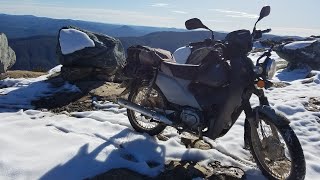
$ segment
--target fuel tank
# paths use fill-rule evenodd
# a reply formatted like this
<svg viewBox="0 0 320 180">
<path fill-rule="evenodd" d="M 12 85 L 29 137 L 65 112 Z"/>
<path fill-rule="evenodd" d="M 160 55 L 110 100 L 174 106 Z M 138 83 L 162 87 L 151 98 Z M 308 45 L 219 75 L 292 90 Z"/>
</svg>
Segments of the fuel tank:
<svg viewBox="0 0 320 180">
<path fill-rule="evenodd" d="M 182 64 L 186 64 L 189 56 L 190 56 L 191 52 L 192 52 L 191 47 L 187 46 L 183 46 L 185 47 L 181 47 L 176 50 L 173 54 L 174 57 L 177 63 Z"/>
</svg>

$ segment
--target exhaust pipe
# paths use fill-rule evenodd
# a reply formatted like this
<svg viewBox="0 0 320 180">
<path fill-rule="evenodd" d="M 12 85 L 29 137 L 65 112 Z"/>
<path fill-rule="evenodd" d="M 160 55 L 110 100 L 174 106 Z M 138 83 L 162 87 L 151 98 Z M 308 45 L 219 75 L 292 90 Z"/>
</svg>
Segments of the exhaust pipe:
<svg viewBox="0 0 320 180">
<path fill-rule="evenodd" d="M 135 111 L 151 118 L 156 121 L 161 122 L 168 125 L 172 125 L 172 120 L 171 122 L 168 118 L 161 114 L 160 113 L 149 110 L 141 106 L 127 100 L 120 98 L 118 99 L 117 100 L 118 104 L 128 109 Z"/>
</svg>

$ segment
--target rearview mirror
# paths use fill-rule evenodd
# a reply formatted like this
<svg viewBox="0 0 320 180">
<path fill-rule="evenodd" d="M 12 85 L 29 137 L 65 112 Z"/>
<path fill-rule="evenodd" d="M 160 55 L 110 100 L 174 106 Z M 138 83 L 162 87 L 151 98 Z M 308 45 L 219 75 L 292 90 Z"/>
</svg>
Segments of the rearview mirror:
<svg viewBox="0 0 320 180">
<path fill-rule="evenodd" d="M 258 20 L 259 21 L 265 17 L 266 17 L 270 14 L 271 8 L 270 6 L 265 6 L 261 9 L 260 14 L 260 16 Z"/>
<path fill-rule="evenodd" d="M 200 19 L 196 18 L 194 18 L 187 20 L 185 23 L 185 25 L 186 29 L 191 30 L 197 29 L 200 28 L 208 29 L 208 27 L 203 24 Z"/>
<path fill-rule="evenodd" d="M 271 8 L 270 6 L 265 6 L 261 9 L 259 18 L 256 22 L 253 29 L 253 34 L 255 32 L 257 23 L 262 19 L 270 14 Z"/>
</svg>

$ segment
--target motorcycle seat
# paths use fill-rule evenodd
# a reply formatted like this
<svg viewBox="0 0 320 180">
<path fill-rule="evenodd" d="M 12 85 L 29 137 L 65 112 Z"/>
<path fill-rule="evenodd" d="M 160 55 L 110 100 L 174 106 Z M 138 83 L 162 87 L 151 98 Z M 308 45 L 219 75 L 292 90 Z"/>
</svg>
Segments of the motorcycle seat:
<svg viewBox="0 0 320 180">
<path fill-rule="evenodd" d="M 199 70 L 200 65 L 184 64 L 178 64 L 174 62 L 167 61 L 163 61 L 161 64 L 160 68 L 163 73 L 169 76 L 175 77 L 187 80 L 193 80 L 197 77 Z"/>
<path fill-rule="evenodd" d="M 154 48 L 150 48 L 147 50 L 141 50 L 139 54 L 140 63 L 146 65 L 157 66 L 161 64 L 161 62 L 165 62 L 166 61 L 171 62 L 175 62 L 175 60 L 171 53 L 168 51 L 162 49 Z"/>
</svg>

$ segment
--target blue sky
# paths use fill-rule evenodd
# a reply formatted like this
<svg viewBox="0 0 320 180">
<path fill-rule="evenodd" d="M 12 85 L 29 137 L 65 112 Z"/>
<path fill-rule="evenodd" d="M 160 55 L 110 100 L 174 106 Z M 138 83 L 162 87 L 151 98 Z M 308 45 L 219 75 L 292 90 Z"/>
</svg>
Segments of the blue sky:
<svg viewBox="0 0 320 180">
<path fill-rule="evenodd" d="M 161 0 L 67 0 L 1 0 L 0 13 L 11 14 L 24 14 L 48 17 L 57 18 L 63 18 L 85 20 L 100 22 L 120 24 L 138 25 L 184 28 L 184 21 L 190 18 L 197 17 L 214 30 L 221 31 L 230 31 L 238 29 L 251 29 L 261 8 L 265 5 L 270 5 L 272 9 L 270 16 L 263 20 L 259 25 L 260 28 L 273 28 L 273 34 L 309 36 L 313 34 L 320 35 L 320 13 L 319 9 L 320 5 L 320 0 L 200 0 L 175 0 L 175 1 Z"/>
</svg>

